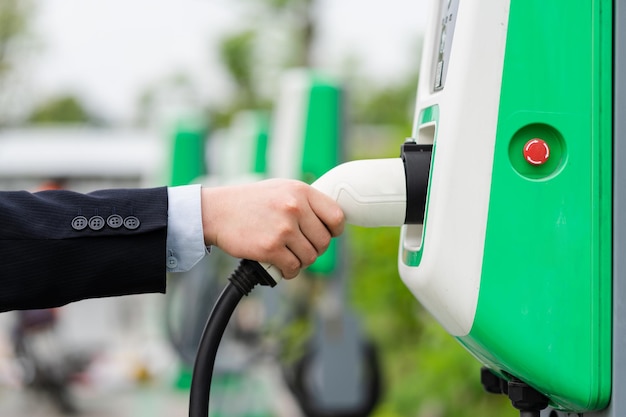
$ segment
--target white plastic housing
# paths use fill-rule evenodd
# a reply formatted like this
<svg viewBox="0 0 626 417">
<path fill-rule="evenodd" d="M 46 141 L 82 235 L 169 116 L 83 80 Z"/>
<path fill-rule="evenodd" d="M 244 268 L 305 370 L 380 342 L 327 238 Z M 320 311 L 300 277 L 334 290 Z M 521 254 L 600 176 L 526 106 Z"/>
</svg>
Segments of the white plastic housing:
<svg viewBox="0 0 626 417">
<path fill-rule="evenodd" d="M 471 331 L 478 300 L 490 190 L 493 159 L 509 8 L 509 2 L 500 0 L 461 0 L 455 17 L 456 21 L 444 89 L 435 91 L 433 87 L 435 58 L 439 52 L 439 24 L 445 16 L 440 16 L 441 1 L 434 1 L 431 19 L 432 25 L 425 38 L 416 105 L 414 134 L 419 144 L 434 140 L 434 150 L 432 163 L 425 225 L 403 226 L 399 251 L 399 272 L 404 282 L 424 307 L 454 336 L 465 336 Z M 420 126 L 422 110 L 438 106 L 438 120 Z M 416 265 L 407 261 L 409 253 L 415 253 L 421 249 L 421 257 Z"/>
<path fill-rule="evenodd" d="M 313 187 L 332 197 L 339 204 L 343 211 L 348 224 L 366 227 L 401 226 L 404 222 L 406 211 L 406 182 L 403 161 L 399 158 L 359 160 L 344 163 L 330 170 L 313 183 Z"/>
</svg>

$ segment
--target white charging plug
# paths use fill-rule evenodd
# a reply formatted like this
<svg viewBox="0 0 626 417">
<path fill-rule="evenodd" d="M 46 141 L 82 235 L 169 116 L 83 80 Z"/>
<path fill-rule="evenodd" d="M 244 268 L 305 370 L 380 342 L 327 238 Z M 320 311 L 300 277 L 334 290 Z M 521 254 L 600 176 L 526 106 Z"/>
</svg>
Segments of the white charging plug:
<svg viewBox="0 0 626 417">
<path fill-rule="evenodd" d="M 364 227 L 403 226 L 406 214 L 406 184 L 404 163 L 401 158 L 356 160 L 339 165 L 327 172 L 312 184 L 313 187 L 330 196 L 338 203 L 344 212 L 346 223 Z"/>
<path fill-rule="evenodd" d="M 406 181 L 404 164 L 401 158 L 357 160 L 341 164 L 328 171 L 311 185 L 335 200 L 342 209 L 348 224 L 366 227 L 403 226 L 406 215 Z M 277 283 L 283 278 L 278 268 L 270 264 L 259 263 Z"/>
</svg>

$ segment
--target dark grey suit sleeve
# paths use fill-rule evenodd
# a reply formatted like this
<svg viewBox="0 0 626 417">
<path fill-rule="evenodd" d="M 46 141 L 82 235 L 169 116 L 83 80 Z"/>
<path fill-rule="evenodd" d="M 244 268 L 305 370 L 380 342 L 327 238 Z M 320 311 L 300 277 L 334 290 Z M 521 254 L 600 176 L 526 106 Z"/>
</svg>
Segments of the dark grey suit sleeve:
<svg viewBox="0 0 626 417">
<path fill-rule="evenodd" d="M 0 311 L 60 306 L 80 299 L 165 291 L 165 262 L 167 223 L 167 188 L 106 190 L 83 194 L 68 191 L 16 192 L 0 192 L 0 250 L 3 260 L 0 270 Z"/>
</svg>

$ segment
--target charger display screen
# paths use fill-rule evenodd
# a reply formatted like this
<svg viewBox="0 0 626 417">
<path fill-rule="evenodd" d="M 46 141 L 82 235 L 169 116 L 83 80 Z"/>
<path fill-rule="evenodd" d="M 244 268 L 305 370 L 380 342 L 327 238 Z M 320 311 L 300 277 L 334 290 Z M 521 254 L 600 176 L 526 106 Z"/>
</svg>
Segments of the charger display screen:
<svg viewBox="0 0 626 417">
<path fill-rule="evenodd" d="M 438 45 L 435 49 L 435 62 L 433 86 L 434 91 L 438 91 L 444 89 L 446 75 L 450 56 L 451 48 L 459 3 L 459 0 L 442 0 L 440 8 L 439 20 L 440 29 L 438 39 Z"/>
</svg>

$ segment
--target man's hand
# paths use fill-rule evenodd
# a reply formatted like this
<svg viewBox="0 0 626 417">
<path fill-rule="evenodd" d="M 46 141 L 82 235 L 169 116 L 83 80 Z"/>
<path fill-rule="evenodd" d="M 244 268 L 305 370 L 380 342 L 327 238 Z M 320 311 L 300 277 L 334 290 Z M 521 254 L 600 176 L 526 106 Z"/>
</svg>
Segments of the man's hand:
<svg viewBox="0 0 626 417">
<path fill-rule="evenodd" d="M 305 183 L 293 180 L 276 179 L 243 185 L 202 189 L 202 218 L 205 241 L 206 245 L 215 245 L 234 257 L 249 259 L 272 264 L 278 268 L 286 279 L 295 277 L 301 269 L 310 265 L 327 249 L 332 237 L 340 235 L 344 228 L 344 214 L 335 201 Z"/>
</svg>

